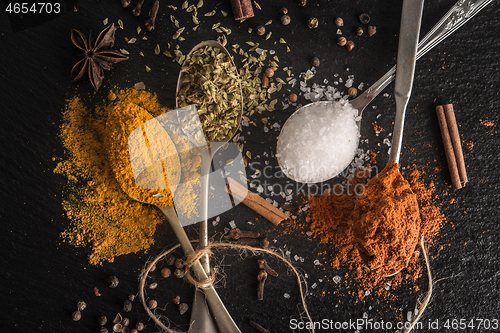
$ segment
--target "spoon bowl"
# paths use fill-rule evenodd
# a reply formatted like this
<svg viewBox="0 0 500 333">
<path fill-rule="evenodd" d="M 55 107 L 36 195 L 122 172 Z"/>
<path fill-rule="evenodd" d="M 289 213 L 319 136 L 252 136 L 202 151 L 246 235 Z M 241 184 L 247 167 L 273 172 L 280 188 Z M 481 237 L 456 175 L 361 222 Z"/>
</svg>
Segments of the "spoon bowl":
<svg viewBox="0 0 500 333">
<path fill-rule="evenodd" d="M 417 60 L 467 22 L 481 10 L 494 0 L 479 0 L 467 1 L 459 0 L 428 33 L 422 38 L 418 44 L 416 58 Z M 285 166 L 282 156 L 285 149 L 295 149 L 292 147 L 285 147 L 280 141 L 290 133 L 291 124 L 287 120 L 282 128 L 277 145 L 277 152 L 278 162 L 284 174 L 290 178 L 298 182 L 313 183 L 321 182 L 333 178 L 343 171 L 337 168 L 318 173 L 316 177 L 300 177 L 300 173 L 297 175 L 288 171 L 289 167 Z M 358 127 L 358 134 L 359 136 L 361 116 L 364 110 L 377 95 L 395 79 L 396 69 L 394 65 L 389 71 L 355 99 L 349 102 L 352 107 L 357 110 L 357 116 L 356 120 Z M 313 105 L 320 106 L 323 101 L 309 104 L 300 108 L 288 118 L 293 118 L 302 120 L 306 124 L 308 120 L 306 115 L 309 109 L 313 109 Z M 348 157 L 346 156 L 346 160 L 338 161 L 335 166 L 345 165 L 344 168 L 348 166 L 356 154 L 357 148 L 357 144 L 352 146 L 351 158 L 347 162 Z M 299 164 L 296 168 L 303 168 L 308 169 L 307 165 Z M 308 160 L 308 155 L 300 157 L 302 162 Z M 311 135 L 314 133 L 319 140 L 319 135 L 312 129 Z M 336 103 L 333 101 L 328 101 L 325 103 Z M 336 128 L 343 127 L 340 123 Z M 323 154 L 328 154 L 328 151 L 324 151 Z M 296 138 L 298 143 L 301 138 Z M 336 144 L 332 142 L 332 147 Z"/>
</svg>

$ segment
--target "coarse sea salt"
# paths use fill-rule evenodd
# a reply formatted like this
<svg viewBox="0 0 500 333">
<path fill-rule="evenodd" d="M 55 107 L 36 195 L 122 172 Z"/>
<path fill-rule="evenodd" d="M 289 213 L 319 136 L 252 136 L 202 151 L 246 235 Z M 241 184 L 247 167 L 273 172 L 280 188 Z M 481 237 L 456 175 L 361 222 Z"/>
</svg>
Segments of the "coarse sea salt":
<svg viewBox="0 0 500 333">
<path fill-rule="evenodd" d="M 359 139 L 359 132 L 356 120 L 358 111 L 345 101 L 337 102 L 319 102 L 308 105 L 290 117 L 284 126 L 278 139 L 277 154 L 280 166 L 285 174 L 296 181 L 306 183 L 313 183 L 323 181 L 332 178 L 344 170 L 352 160 L 357 150 Z"/>
</svg>

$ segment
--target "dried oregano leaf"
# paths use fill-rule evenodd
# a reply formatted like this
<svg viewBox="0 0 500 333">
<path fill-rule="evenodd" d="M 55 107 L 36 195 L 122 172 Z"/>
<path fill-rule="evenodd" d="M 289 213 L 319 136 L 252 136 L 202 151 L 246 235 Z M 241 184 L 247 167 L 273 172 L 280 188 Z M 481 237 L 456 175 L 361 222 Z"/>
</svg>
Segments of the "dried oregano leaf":
<svg viewBox="0 0 500 333">
<path fill-rule="evenodd" d="M 146 72 L 150 72 L 151 70 L 152 69 L 148 66 L 145 66 L 146 70 Z"/>
<path fill-rule="evenodd" d="M 124 49 L 120 49 L 120 51 L 122 54 L 129 55 L 129 52 L 128 51 Z"/>
<path fill-rule="evenodd" d="M 187 2 L 189 1 L 184 1 L 182 4 L 181 8 L 184 9 L 188 8 L 189 3 Z"/>
<path fill-rule="evenodd" d="M 261 8 L 259 4 L 255 1 L 254 0 L 255 7 L 259 10 L 261 10 Z"/>
<path fill-rule="evenodd" d="M 138 40 L 136 38 L 132 38 L 126 43 L 132 44 L 136 42 Z"/>
<path fill-rule="evenodd" d="M 205 14 L 204 15 L 204 16 L 208 16 L 207 17 L 215 15 L 216 11 L 214 10 L 210 12 L 208 12 Z"/>
<path fill-rule="evenodd" d="M 160 47 L 158 43 L 155 48 L 155 55 L 158 55 L 160 52 Z"/>
<path fill-rule="evenodd" d="M 172 58 L 174 57 L 170 51 L 168 50 L 166 50 L 162 53 L 166 56 Z"/>
<path fill-rule="evenodd" d="M 286 41 L 282 38 L 280 38 L 279 41 L 279 43 L 286 44 Z"/>
<path fill-rule="evenodd" d="M 123 24 L 122 20 L 118 19 L 118 21 L 117 21 L 120 28 L 123 30 Z"/>
<path fill-rule="evenodd" d="M 222 10 L 221 11 L 222 14 L 225 18 L 228 14 L 228 13 Z"/>
<path fill-rule="evenodd" d="M 177 10 L 177 7 L 176 7 L 172 5 L 167 5 L 167 7 L 173 9 L 173 10 Z"/>
<path fill-rule="evenodd" d="M 201 8 L 202 7 L 204 3 L 203 0 L 199 0 L 196 6 L 197 8 Z"/>
<path fill-rule="evenodd" d="M 103 21 L 103 25 L 107 25 L 108 23 L 108 18 L 105 18 Z"/>
</svg>

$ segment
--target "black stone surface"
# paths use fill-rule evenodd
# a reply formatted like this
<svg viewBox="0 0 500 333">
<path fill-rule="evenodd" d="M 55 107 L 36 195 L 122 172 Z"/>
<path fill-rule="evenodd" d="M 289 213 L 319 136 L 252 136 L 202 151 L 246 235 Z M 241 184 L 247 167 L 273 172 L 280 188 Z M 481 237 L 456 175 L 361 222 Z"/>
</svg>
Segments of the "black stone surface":
<svg viewBox="0 0 500 333">
<path fill-rule="evenodd" d="M 180 47 L 185 54 L 200 41 L 219 37 L 211 25 L 217 22 L 232 30 L 228 44 L 245 45 L 246 41 L 260 42 L 263 48 L 277 51 L 280 68 L 291 66 L 296 77 L 310 68 L 310 59 L 315 56 L 322 62 L 310 83 L 333 84 L 336 73 L 344 79 L 354 74 L 356 86 L 363 82 L 367 88 L 396 63 L 396 57 L 401 1 L 310 0 L 303 9 L 293 1 L 258 1 L 263 10 L 254 9 L 256 16 L 241 23 L 234 21 L 229 1 L 206 1 L 199 11 L 200 25 L 195 33 L 190 15 L 181 10 L 181 2 L 161 1 L 156 29 L 134 47 L 125 43 L 124 37 L 134 37 L 137 26 L 143 25 L 152 1 L 146 0 L 143 14 L 136 18 L 116 0 L 64 1 L 62 14 L 55 16 L 18 16 L 4 12 L 9 2 L 5 0 L 0 14 L 1 150 L 0 262 L 1 328 L 7 332 L 98 332 L 97 318 L 104 313 L 110 320 L 121 308 L 128 295 L 137 292 L 139 273 L 145 261 L 176 242 L 168 224 L 158 227 L 155 245 L 148 251 L 116 258 L 115 262 L 96 267 L 87 263 L 90 248 L 74 248 L 61 241 L 60 234 L 69 224 L 61 206 L 65 180 L 52 172 L 57 163 L 52 158 L 65 156 L 58 134 L 65 99 L 78 93 L 99 101 L 115 86 L 126 87 L 143 80 L 148 90 L 156 92 L 164 105 L 174 106 L 175 86 L 179 66 L 163 55 L 153 54 L 157 43 L 165 50 L 176 30 L 168 16 L 172 14 L 186 27 Z M 494 1 L 468 23 L 418 61 L 412 95 L 408 108 L 401 162 L 402 167 L 415 165 L 426 173 L 426 180 L 435 182 L 439 202 L 448 221 L 442 230 L 437 246 L 430 249 L 432 271 L 436 281 L 433 298 L 422 320 L 425 328 L 420 332 L 429 332 L 428 323 L 439 321 L 439 332 L 490 332 L 498 330 L 500 268 L 498 243 L 500 228 L 498 103 L 500 82 L 500 5 Z M 385 300 L 372 295 L 357 303 L 354 297 L 334 293 L 332 278 L 347 273 L 346 268 L 336 271 L 328 267 L 327 258 L 334 253 L 333 248 L 308 237 L 304 228 L 287 235 L 287 225 L 274 226 L 245 207 L 238 207 L 222 215 L 218 227 L 210 227 L 210 235 L 218 237 L 232 219 L 240 226 L 257 230 L 276 242 L 271 245 L 291 252 L 292 259 L 307 276 L 311 294 L 307 299 L 309 310 L 315 321 L 349 322 L 362 318 L 365 313 L 375 322 L 396 322 L 412 310 L 421 292 L 413 292 L 411 283 L 396 290 L 394 300 Z M 254 258 L 241 259 L 237 254 L 220 257 L 226 273 L 225 285 L 217 287 L 221 297 L 243 332 L 254 332 L 247 321 L 254 320 L 273 332 L 290 332 L 290 318 L 299 319 L 301 313 L 296 282 L 281 263 L 269 257 L 270 264 L 281 273 L 279 278 L 268 278 L 264 301 L 257 301 L 255 295 L 257 269 Z M 124 31 L 118 30 L 115 49 L 125 48 L 135 50 L 130 59 L 107 73 L 102 89 L 95 95 L 88 80 L 70 84 L 70 72 L 78 52 L 70 40 L 70 29 L 101 31 L 105 17 L 111 22 L 124 21 Z M 453 103 L 463 144 L 469 182 L 462 190 L 452 191 L 434 108 L 436 104 Z M 361 147 L 379 152 L 377 162 L 382 168 L 387 160 L 387 147 L 381 141 L 391 131 L 395 108 L 392 83 L 365 111 L 362 122 L 362 135 L 370 141 Z M 243 128 L 245 147 L 263 167 L 266 160 L 277 171 L 277 161 L 262 154 L 274 152 L 278 131 L 263 132 L 262 116 L 281 124 L 296 108 L 278 109 L 254 118 L 259 125 Z M 193 291 L 186 281 L 171 279 L 170 285 L 164 285 L 155 292 L 161 306 L 174 324 L 186 329 L 190 311 L 181 317 L 170 301 L 177 293 L 189 303 Z M 421 35 L 425 34 L 456 1 L 436 0 L 425 3 Z M 359 25 L 358 14 L 368 12 L 378 32 L 373 36 L 355 36 L 355 30 Z M 352 53 L 336 45 L 337 29 L 333 23 L 336 16 L 344 19 L 343 35 L 357 43 Z M 146 322 L 146 332 L 158 332 L 136 300 L 132 312 L 125 314 L 134 322 Z M 271 21 L 266 27 L 273 35 L 267 40 L 247 30 Z M 475 328 L 447 329 L 442 325 L 453 320 L 475 323 Z M 72 322 L 71 315 L 80 300 L 88 304 L 79 322 Z M 279 23 L 279 8 L 288 7 L 291 24 L 285 27 Z M 110 290 L 105 281 L 110 274 L 118 276 L 121 284 Z M 306 20 L 314 15 L 321 22 L 316 30 L 308 30 Z M 375 120 L 386 132 L 376 136 L 371 125 Z M 490 320 L 490 327 L 479 327 L 480 319 Z M 202 16 L 215 7 L 218 13 L 212 17 Z M 426 289 L 426 279 L 416 282 L 422 291 Z M 288 92 L 278 92 L 279 106 Z M 295 194 L 294 203 L 301 204 L 304 197 Z M 189 234 L 196 238 L 196 227 L 188 227 Z M 284 186 L 287 178 L 270 180 Z M 98 287 L 102 296 L 95 297 L 93 288 Z M 284 38 L 291 51 L 277 41 Z M 293 260 L 294 254 L 304 258 L 303 262 Z M 179 8 L 175 11 L 166 6 L 170 3 Z M 298 85 L 288 90 L 298 94 Z M 493 126 L 482 125 L 485 120 L 491 121 Z M 220 9 L 230 14 L 226 17 L 221 16 Z M 348 89 L 341 84 L 337 87 L 344 92 Z M 299 104 L 308 103 L 299 95 Z"/>
</svg>

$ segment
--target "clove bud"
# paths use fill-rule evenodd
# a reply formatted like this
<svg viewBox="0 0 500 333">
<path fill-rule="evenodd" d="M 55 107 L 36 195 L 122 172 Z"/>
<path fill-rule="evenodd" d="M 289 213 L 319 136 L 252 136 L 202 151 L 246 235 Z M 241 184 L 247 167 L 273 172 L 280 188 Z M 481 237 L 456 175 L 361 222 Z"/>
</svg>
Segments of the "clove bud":
<svg viewBox="0 0 500 333">
<path fill-rule="evenodd" d="M 267 272 L 264 270 L 262 270 L 258 273 L 257 278 L 258 283 L 257 290 L 257 299 L 259 300 L 263 300 L 264 285 L 267 278 Z"/>
<path fill-rule="evenodd" d="M 278 273 L 270 267 L 268 265 L 266 259 L 261 258 L 263 259 L 258 259 L 257 264 L 258 262 L 258 265 L 261 270 L 265 270 L 269 275 L 276 277 L 278 276 Z"/>
<path fill-rule="evenodd" d="M 153 30 L 155 27 L 155 22 L 159 7 L 159 0 L 156 0 L 151 10 L 151 14 L 149 18 L 146 20 L 145 25 L 146 29 L 149 31 Z"/>
<path fill-rule="evenodd" d="M 137 4 L 133 10 L 132 11 L 133 15 L 137 17 L 138 16 L 141 14 L 141 10 L 143 3 L 144 5 L 144 0 L 139 0 Z"/>
<path fill-rule="evenodd" d="M 256 238 L 260 237 L 260 234 L 258 232 L 254 231 L 240 230 L 239 228 L 235 228 L 231 230 L 230 229 L 229 235 L 232 239 L 237 240 L 241 238 Z"/>
<path fill-rule="evenodd" d="M 237 243 L 242 244 L 248 245 L 256 247 L 266 248 L 269 246 L 269 242 L 266 237 L 254 238 L 244 237 L 246 238 L 241 238 L 237 240 Z"/>
</svg>

